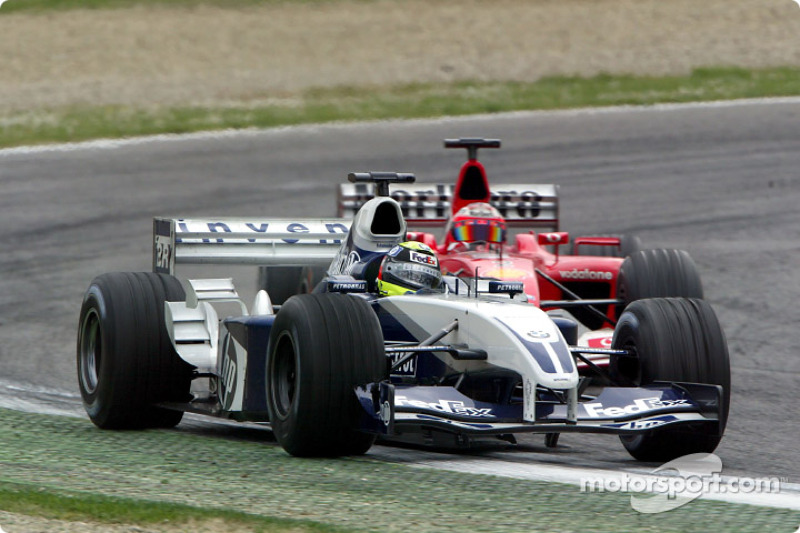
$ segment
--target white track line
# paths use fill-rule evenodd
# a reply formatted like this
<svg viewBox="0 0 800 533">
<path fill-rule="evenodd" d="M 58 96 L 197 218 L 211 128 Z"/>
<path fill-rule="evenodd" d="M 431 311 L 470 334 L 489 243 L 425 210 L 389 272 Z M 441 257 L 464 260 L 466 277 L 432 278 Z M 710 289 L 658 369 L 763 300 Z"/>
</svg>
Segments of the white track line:
<svg viewBox="0 0 800 533">
<path fill-rule="evenodd" d="M 471 474 L 481 474 L 527 480 L 575 485 L 577 494 L 585 479 L 619 480 L 625 475 L 629 480 L 653 477 L 645 468 L 628 468 L 616 471 L 610 469 L 543 464 L 534 459 L 530 462 L 520 461 L 520 455 L 515 453 L 514 460 L 505 460 L 503 451 L 494 453 L 488 458 L 473 456 L 456 456 L 413 449 L 375 446 L 368 454 L 375 459 L 403 464 L 410 467 L 449 471 Z M 51 415 L 86 418 L 81 405 L 78 393 L 36 386 L 0 379 L 0 407 L 18 411 Z M 800 485 L 781 481 L 779 493 L 756 494 L 718 493 L 703 494 L 701 498 L 731 503 L 800 510 Z M 219 422 L 230 424 L 210 417 L 190 416 L 188 421 L 204 424 Z M 729 484 L 735 478 L 723 476 L 723 485 Z"/>
<path fill-rule="evenodd" d="M 580 488 L 588 480 L 613 480 L 619 483 L 626 478 L 632 487 L 637 481 L 652 480 L 655 475 L 643 468 L 633 468 L 620 470 L 544 464 L 540 462 L 504 461 L 500 453 L 491 458 L 483 458 L 472 456 L 452 458 L 447 455 L 431 456 L 423 452 L 399 449 L 377 447 L 368 455 L 416 468 L 426 468 L 472 474 L 481 474 L 527 480 L 566 484 L 575 486 L 577 495 L 581 493 Z M 719 491 L 705 493 L 699 498 L 735 504 L 744 504 L 764 507 L 800 510 L 800 484 L 780 481 L 780 493 L 737 493 L 735 488 L 741 478 L 722 476 Z M 665 477 L 669 475 L 659 471 L 658 477 Z"/>
</svg>

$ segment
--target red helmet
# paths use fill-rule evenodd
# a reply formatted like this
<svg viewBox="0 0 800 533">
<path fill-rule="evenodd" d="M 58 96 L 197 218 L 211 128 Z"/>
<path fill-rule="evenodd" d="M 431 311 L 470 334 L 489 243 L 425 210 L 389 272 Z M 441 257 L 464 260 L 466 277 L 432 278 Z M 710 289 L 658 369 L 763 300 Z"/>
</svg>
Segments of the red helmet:
<svg viewBox="0 0 800 533">
<path fill-rule="evenodd" d="M 453 218 L 448 233 L 448 240 L 459 242 L 472 242 L 481 241 L 489 243 L 502 243 L 506 241 L 506 225 L 505 221 L 497 209 L 487 203 L 478 202 L 469 204 L 458 211 Z"/>
</svg>

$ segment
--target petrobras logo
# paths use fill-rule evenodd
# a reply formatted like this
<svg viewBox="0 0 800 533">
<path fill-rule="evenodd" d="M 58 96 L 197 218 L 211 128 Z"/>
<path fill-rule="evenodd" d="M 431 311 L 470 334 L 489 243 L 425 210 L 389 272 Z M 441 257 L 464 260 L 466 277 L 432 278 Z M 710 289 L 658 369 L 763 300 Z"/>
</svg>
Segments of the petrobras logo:
<svg viewBox="0 0 800 533">
<path fill-rule="evenodd" d="M 438 260 L 432 255 L 419 253 L 414 251 L 410 251 L 410 257 L 411 261 L 418 263 L 435 267 L 438 266 Z"/>
<path fill-rule="evenodd" d="M 507 282 L 489 281 L 489 293 L 522 293 L 524 290 L 524 284 L 521 282 Z"/>
<path fill-rule="evenodd" d="M 437 411 L 441 413 L 477 417 L 493 417 L 491 408 L 478 408 L 466 405 L 463 401 L 441 400 L 435 403 L 416 400 L 410 400 L 405 396 L 395 396 L 395 407 L 412 407 L 422 409 Z"/>
<path fill-rule="evenodd" d="M 362 280 L 358 280 L 356 281 L 330 281 L 328 284 L 328 288 L 329 292 L 340 292 L 344 293 L 355 292 L 360 292 L 362 293 L 367 291 L 367 282 Z"/>
<path fill-rule="evenodd" d="M 613 273 L 605 271 L 591 271 L 587 268 L 582 270 L 575 269 L 566 271 L 560 271 L 558 272 L 562 279 L 575 280 L 609 281 L 613 279 Z"/>
<path fill-rule="evenodd" d="M 626 416 L 664 408 L 680 406 L 691 406 L 687 399 L 663 400 L 654 396 L 653 398 L 639 399 L 634 400 L 634 403 L 623 407 L 610 406 L 605 408 L 602 403 L 590 403 L 582 404 L 589 417 L 596 418 L 614 418 Z"/>
</svg>

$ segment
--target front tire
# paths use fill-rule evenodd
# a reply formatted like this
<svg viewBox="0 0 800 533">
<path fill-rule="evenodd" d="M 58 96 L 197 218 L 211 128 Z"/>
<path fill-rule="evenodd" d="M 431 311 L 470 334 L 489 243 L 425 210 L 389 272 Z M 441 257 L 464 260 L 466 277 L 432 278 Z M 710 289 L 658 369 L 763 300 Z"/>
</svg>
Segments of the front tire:
<svg viewBox="0 0 800 533">
<path fill-rule="evenodd" d="M 295 456 L 329 456 L 365 454 L 375 440 L 375 436 L 357 430 L 361 409 L 354 391 L 355 386 L 379 381 L 387 377 L 387 366 L 382 333 L 377 317 L 367 302 L 356 297 L 335 293 L 297 295 L 286 301 L 277 315 L 270 334 L 266 372 L 267 404 L 271 425 L 277 440 L 288 453 Z"/>
<path fill-rule="evenodd" d="M 150 427 L 172 427 L 180 423 L 183 413 L 153 406 L 161 402 L 182 402 L 188 400 L 192 367 L 180 359 L 172 345 L 164 325 L 164 301 L 183 301 L 185 297 L 181 283 L 173 277 L 154 273 L 117 272 L 97 276 L 86 291 L 80 314 L 77 351 L 77 366 L 79 386 L 85 409 L 92 422 L 101 429 L 134 429 Z"/>
<path fill-rule="evenodd" d="M 618 310 L 618 314 L 630 303 L 641 299 L 678 297 L 703 299 L 703 290 L 699 272 L 694 261 L 686 251 L 669 249 L 640 250 L 632 254 L 623 261 L 619 271 L 617 291 L 617 298 L 624 303 Z"/>
<path fill-rule="evenodd" d="M 723 389 L 723 402 L 718 431 L 707 425 L 656 430 L 648 434 L 620 437 L 624 446 L 633 457 L 642 461 L 666 461 L 692 453 L 712 453 L 720 442 L 727 419 L 730 396 L 730 365 L 726 340 L 715 313 L 707 302 L 697 299 L 669 298 L 642 300 L 632 303 L 621 316 L 614 333 L 612 348 L 630 350 L 637 354 L 635 359 L 615 359 L 610 368 L 613 379 L 626 381 L 638 386 L 660 381 L 701 383 L 720 385 Z"/>
</svg>

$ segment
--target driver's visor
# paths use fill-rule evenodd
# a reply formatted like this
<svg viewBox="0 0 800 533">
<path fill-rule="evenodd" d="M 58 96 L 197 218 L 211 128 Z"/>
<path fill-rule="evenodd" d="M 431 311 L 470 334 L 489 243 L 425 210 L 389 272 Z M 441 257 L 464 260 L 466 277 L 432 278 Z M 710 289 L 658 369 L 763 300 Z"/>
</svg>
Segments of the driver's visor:
<svg viewBox="0 0 800 533">
<path fill-rule="evenodd" d="M 506 227 L 503 221 L 487 219 L 469 219 L 454 222 L 451 232 L 453 239 L 457 241 L 468 242 L 483 241 L 491 243 L 503 243 L 506 239 Z"/>
</svg>

